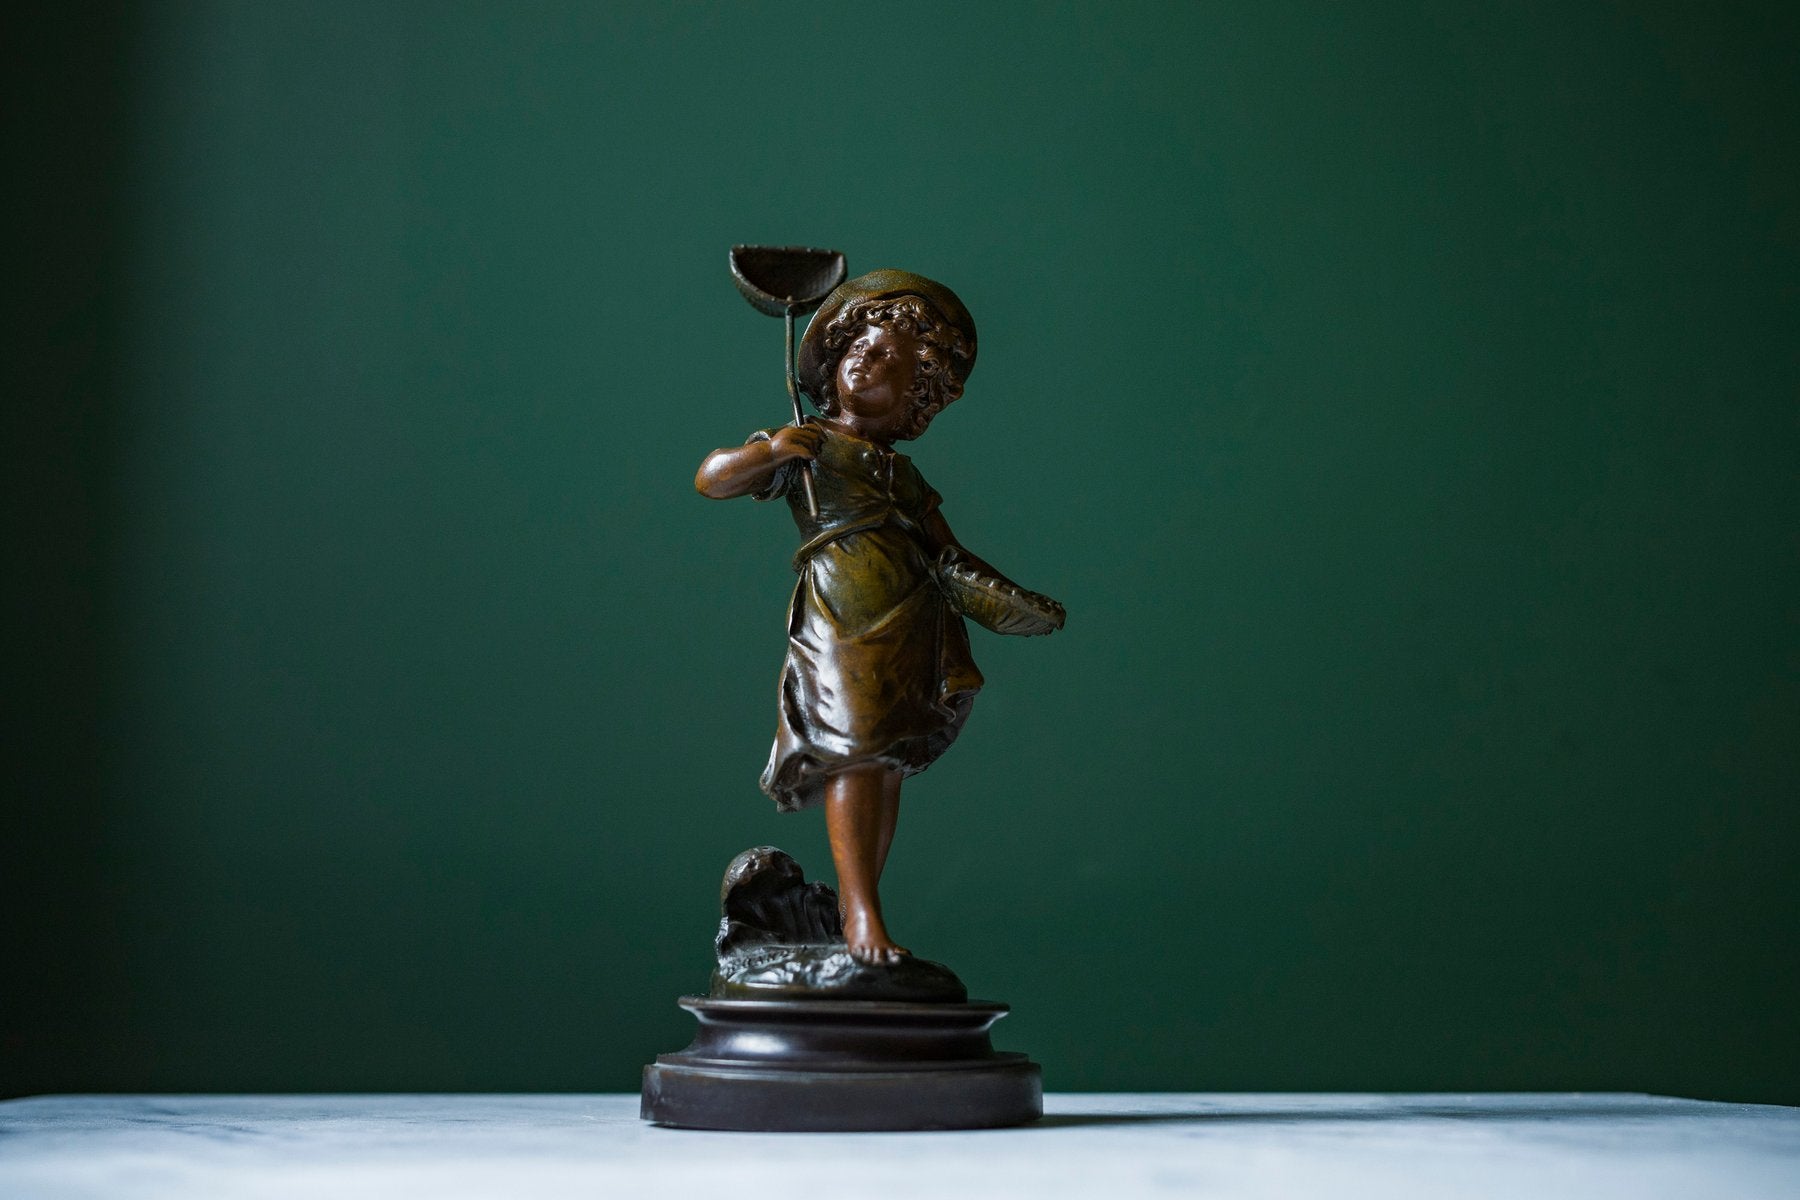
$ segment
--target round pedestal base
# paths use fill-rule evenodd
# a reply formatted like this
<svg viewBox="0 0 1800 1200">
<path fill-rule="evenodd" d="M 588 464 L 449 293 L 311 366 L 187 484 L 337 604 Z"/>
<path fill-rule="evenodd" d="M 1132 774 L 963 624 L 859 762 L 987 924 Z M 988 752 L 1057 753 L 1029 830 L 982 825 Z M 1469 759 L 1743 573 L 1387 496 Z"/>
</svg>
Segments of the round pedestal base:
<svg viewBox="0 0 1800 1200">
<path fill-rule="evenodd" d="M 691 1128 L 752 1131 L 854 1131 L 986 1128 L 1022 1124 L 1041 1116 L 1041 1072 L 1025 1055 L 993 1051 L 987 1030 L 1008 1010 L 1004 1005 L 977 1002 L 933 1004 L 868 1001 L 770 1001 L 683 997 L 679 1003 L 698 1018 L 701 1027 L 694 1043 L 680 1053 L 662 1055 L 644 1071 L 641 1116 L 657 1124 Z"/>
</svg>

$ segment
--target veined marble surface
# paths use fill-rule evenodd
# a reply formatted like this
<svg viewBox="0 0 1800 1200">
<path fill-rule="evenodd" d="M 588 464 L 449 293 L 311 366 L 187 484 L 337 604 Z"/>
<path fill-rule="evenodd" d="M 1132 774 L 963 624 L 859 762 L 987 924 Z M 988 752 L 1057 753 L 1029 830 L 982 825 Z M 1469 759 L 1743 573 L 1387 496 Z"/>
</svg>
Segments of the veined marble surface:
<svg viewBox="0 0 1800 1200">
<path fill-rule="evenodd" d="M 1047 1096 L 1044 1121 L 1013 1130 L 899 1134 L 740 1134 L 659 1129 L 638 1121 L 636 1095 L 50 1096 L 0 1102 L 0 1198 L 23 1200 L 100 1197 L 147 1200 L 431 1197 L 435 1200 L 745 1195 L 911 1198 L 1218 1196 L 1241 1197 L 1486 1197 L 1720 1200 L 1800 1197 L 1800 1108 L 1715 1103 L 1629 1094 L 1343 1095 L 1218 1094 L 1064 1094 Z"/>
</svg>

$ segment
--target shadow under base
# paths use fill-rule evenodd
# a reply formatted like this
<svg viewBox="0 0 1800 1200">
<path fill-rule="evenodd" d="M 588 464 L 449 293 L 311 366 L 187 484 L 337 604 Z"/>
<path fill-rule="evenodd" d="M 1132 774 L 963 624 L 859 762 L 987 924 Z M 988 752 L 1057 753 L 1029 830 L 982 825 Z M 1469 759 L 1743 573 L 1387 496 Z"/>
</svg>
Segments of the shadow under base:
<svg viewBox="0 0 1800 1200">
<path fill-rule="evenodd" d="M 994 1051 L 988 1029 L 1009 1010 L 1005 1005 L 985 1002 L 933 1003 L 851 1000 L 747 1000 L 688 996 L 678 1000 L 701 1024 L 694 1042 L 680 1053 L 660 1055 L 644 1072 L 641 1117 L 659 1125 L 703 1129 L 751 1131 L 882 1131 L 990 1128 L 1023 1124 L 1042 1116 L 1041 1069 L 1023 1054 Z"/>
</svg>

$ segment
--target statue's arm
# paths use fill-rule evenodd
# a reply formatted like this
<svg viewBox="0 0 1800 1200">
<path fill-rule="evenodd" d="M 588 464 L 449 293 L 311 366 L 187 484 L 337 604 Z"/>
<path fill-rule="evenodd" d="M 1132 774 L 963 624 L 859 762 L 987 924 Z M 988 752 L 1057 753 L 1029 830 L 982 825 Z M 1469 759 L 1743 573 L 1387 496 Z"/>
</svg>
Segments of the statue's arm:
<svg viewBox="0 0 1800 1200">
<path fill-rule="evenodd" d="M 956 537 L 939 510 L 933 507 L 921 525 L 927 547 L 939 562 L 947 566 L 954 565 L 959 571 L 968 569 L 1020 594 L 1058 629 L 1062 628 L 1064 617 L 1063 605 L 1051 598 L 1022 587 L 981 558 L 969 552 Z M 988 628 L 1004 632 L 1022 632 L 1014 629 L 1003 629 L 988 623 Z M 1051 630 L 1040 628 L 1029 632 L 1043 633 Z"/>
<path fill-rule="evenodd" d="M 933 556 L 941 559 L 946 550 L 951 551 L 950 560 L 970 565 L 979 572 L 1001 583 L 1022 591 L 1028 591 L 985 560 L 969 551 L 956 537 L 939 509 L 934 507 L 925 518 L 923 530 L 927 544 Z"/>
<path fill-rule="evenodd" d="M 968 551 L 955 536 L 939 508 L 933 507 L 927 515 L 922 526 L 927 546 L 934 558 L 942 558 L 946 550 L 950 551 L 952 559 L 970 564 L 980 571 L 1013 586 L 1018 586 L 984 560 Z"/>
<path fill-rule="evenodd" d="M 782 427 L 767 438 L 759 437 L 742 445 L 718 449 L 706 456 L 695 476 L 695 487 L 702 495 L 715 499 L 728 499 L 760 492 L 768 487 L 775 473 L 783 463 L 795 459 L 811 460 L 817 456 L 821 435 L 815 427 Z"/>
</svg>

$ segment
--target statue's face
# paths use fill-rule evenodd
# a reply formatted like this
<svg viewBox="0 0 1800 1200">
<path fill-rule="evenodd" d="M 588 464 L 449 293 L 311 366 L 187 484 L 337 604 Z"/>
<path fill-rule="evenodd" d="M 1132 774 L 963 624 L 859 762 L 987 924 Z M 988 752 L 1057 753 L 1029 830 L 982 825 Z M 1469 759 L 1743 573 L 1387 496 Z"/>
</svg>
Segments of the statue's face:
<svg viewBox="0 0 1800 1200">
<path fill-rule="evenodd" d="M 862 422 L 891 428 L 905 419 L 910 402 L 909 395 L 917 376 L 919 340 L 916 334 L 900 327 L 868 325 L 851 341 L 838 364 L 836 384 L 841 412 Z"/>
</svg>

